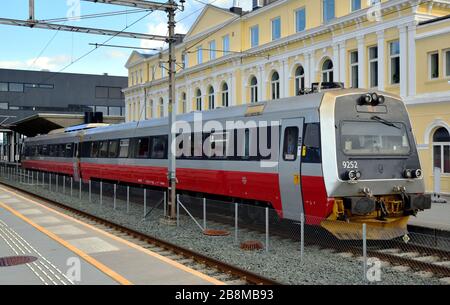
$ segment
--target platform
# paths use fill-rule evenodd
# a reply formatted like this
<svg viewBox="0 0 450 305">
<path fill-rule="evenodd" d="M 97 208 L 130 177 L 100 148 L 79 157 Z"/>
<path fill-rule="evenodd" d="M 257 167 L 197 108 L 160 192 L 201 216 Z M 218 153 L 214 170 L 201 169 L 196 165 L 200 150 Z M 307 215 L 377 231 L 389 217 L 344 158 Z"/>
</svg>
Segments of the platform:
<svg viewBox="0 0 450 305">
<path fill-rule="evenodd" d="M 411 216 L 408 224 L 411 225 L 441 230 L 450 231 L 450 196 L 443 196 L 443 198 L 447 200 L 447 203 L 432 203 L 431 209 L 423 211 L 418 213 L 417 217 Z"/>
<path fill-rule="evenodd" d="M 160 284 L 183 285 L 200 285 L 223 284 L 222 282 L 146 249 L 54 210 L 42 204 L 38 201 L 12 192 L 4 187 L 0 187 L 0 257 L 15 256 L 33 256 L 38 259 L 31 263 L 16 266 L 0 267 L 0 284 L 101 284 Z"/>
</svg>

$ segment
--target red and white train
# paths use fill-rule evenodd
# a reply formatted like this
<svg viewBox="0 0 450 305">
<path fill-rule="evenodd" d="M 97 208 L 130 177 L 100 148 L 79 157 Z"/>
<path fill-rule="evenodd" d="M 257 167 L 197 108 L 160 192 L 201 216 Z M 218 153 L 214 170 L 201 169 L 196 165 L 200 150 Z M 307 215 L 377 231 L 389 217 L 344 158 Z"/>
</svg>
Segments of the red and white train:
<svg viewBox="0 0 450 305">
<path fill-rule="evenodd" d="M 374 239 L 398 236 L 405 233 L 408 217 L 431 206 L 430 196 L 425 195 L 421 168 L 408 114 L 401 99 L 388 93 L 372 92 L 356 89 L 339 89 L 278 100 L 218 109 L 202 112 L 203 127 L 212 122 L 226 127 L 228 122 L 242 122 L 241 127 L 226 128 L 220 132 L 215 129 L 197 132 L 194 126 L 199 113 L 190 113 L 177 116 L 177 121 L 183 121 L 192 131 L 180 131 L 183 142 L 177 142 L 178 153 L 190 145 L 191 154 L 181 154 L 177 159 L 177 192 L 219 197 L 232 202 L 241 202 L 274 208 L 281 218 L 299 220 L 302 213 L 306 216 L 307 225 L 320 225 L 341 238 L 352 238 L 354 231 L 360 231 L 362 223 L 367 223 L 369 237 Z M 91 179 L 161 188 L 168 188 L 168 122 L 166 118 L 86 129 L 82 127 L 69 128 L 62 132 L 28 138 L 24 143 L 21 161 L 23 168 L 64 174 L 86 181 Z M 226 154 L 207 155 L 204 150 L 206 140 L 216 151 L 220 142 L 227 144 Z M 259 142 L 269 138 L 270 155 L 264 154 Z M 195 140 L 200 137 L 199 145 Z"/>
</svg>

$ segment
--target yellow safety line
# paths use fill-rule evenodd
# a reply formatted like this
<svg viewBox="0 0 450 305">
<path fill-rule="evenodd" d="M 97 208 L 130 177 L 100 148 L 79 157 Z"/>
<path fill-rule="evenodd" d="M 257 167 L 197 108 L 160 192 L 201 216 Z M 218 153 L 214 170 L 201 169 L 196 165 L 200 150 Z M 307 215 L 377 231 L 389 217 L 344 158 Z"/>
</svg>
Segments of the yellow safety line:
<svg viewBox="0 0 450 305">
<path fill-rule="evenodd" d="M 132 283 L 117 273 L 84 252 L 71 244 L 65 240 L 61 239 L 56 235 L 43 227 L 35 223 L 14 209 L 5 204 L 4 202 L 0 201 L 0 207 L 2 207 L 29 224 L 49 237 L 62 245 L 79 256 L 92 265 L 101 271 L 109 276 L 116 281 L 123 285 L 132 285 Z"/>
<path fill-rule="evenodd" d="M 164 262 L 177 268 L 194 275 L 211 283 L 217 285 L 225 285 L 225 283 L 221 281 L 209 276 L 175 261 L 133 243 L 124 239 L 107 232 L 62 213 L 52 209 L 44 205 L 26 197 L 3 188 L 4 187 L 0 187 L 0 189 L 11 194 L 11 195 L 19 197 L 37 205 L 54 213 L 60 216 L 70 220 L 77 223 L 117 241 L 125 244 L 130 247 L 147 254 Z"/>
</svg>

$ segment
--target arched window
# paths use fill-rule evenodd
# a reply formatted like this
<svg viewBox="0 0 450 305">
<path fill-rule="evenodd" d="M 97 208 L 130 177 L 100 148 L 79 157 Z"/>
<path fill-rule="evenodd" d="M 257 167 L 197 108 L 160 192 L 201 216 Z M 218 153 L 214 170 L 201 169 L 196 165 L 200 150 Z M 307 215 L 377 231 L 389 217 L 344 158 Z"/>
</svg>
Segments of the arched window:
<svg viewBox="0 0 450 305">
<path fill-rule="evenodd" d="M 196 91 L 196 109 L 197 111 L 201 111 L 202 109 L 202 96 L 201 91 L 202 90 L 198 89 Z"/>
<path fill-rule="evenodd" d="M 440 168 L 441 172 L 442 173 L 450 174 L 450 133 L 446 128 L 442 127 L 435 131 L 433 138 L 433 162 L 435 168 Z"/>
<path fill-rule="evenodd" d="M 222 84 L 222 106 L 227 107 L 229 106 L 229 95 L 228 86 L 226 82 Z"/>
<path fill-rule="evenodd" d="M 184 92 L 182 92 L 181 97 L 181 113 L 186 113 L 186 93 Z"/>
<path fill-rule="evenodd" d="M 295 95 L 300 95 L 300 93 L 305 87 L 305 77 L 304 68 L 300 65 L 296 68 L 295 73 Z"/>
<path fill-rule="evenodd" d="M 278 72 L 274 71 L 276 72 L 273 72 L 271 79 L 272 100 L 275 100 L 280 98 L 280 78 Z"/>
<path fill-rule="evenodd" d="M 150 100 L 148 103 L 146 111 L 146 119 L 148 119 L 152 118 L 153 101 L 154 100 Z"/>
<path fill-rule="evenodd" d="M 322 82 L 333 82 L 333 63 L 330 59 L 326 59 L 328 60 L 325 60 L 322 66 Z"/>
<path fill-rule="evenodd" d="M 215 107 L 215 99 L 214 88 L 211 86 L 210 85 L 208 92 L 208 109 L 214 109 Z"/>
<path fill-rule="evenodd" d="M 164 117 L 164 101 L 162 97 L 161 97 L 159 101 L 159 115 L 160 117 Z"/>
<path fill-rule="evenodd" d="M 251 103 L 255 103 L 258 102 L 258 82 L 256 77 L 254 76 L 252 76 L 250 80 L 250 101 Z"/>
</svg>

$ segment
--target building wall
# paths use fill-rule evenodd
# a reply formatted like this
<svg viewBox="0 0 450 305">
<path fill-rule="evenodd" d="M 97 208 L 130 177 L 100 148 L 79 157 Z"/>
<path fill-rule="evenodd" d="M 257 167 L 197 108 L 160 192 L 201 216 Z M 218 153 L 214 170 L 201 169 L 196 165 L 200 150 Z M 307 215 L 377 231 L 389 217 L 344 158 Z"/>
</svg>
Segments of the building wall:
<svg viewBox="0 0 450 305">
<path fill-rule="evenodd" d="M 448 112 L 450 108 L 450 79 L 445 74 L 445 53 L 450 47 L 450 18 L 422 25 L 422 22 L 450 14 L 450 4 L 446 1 L 421 2 L 408 0 L 386 0 L 375 6 L 368 6 L 367 1 L 361 1 L 363 9 L 350 13 L 350 0 L 336 0 L 335 19 L 324 23 L 322 1 L 312 0 L 279 0 L 274 3 L 242 16 L 208 5 L 176 50 L 177 60 L 187 57 L 187 65 L 177 73 L 176 112 L 183 112 L 181 97 L 186 94 L 186 112 L 196 110 L 196 90 L 201 89 L 202 110 L 208 110 L 208 86 L 214 87 L 216 107 L 221 105 L 221 87 L 224 81 L 228 84 L 231 106 L 250 102 L 250 78 L 257 77 L 259 101 L 271 99 L 271 77 L 275 71 L 280 75 L 280 97 L 294 96 L 295 92 L 295 70 L 300 64 L 304 69 L 305 87 L 322 79 L 322 65 L 329 58 L 333 63 L 334 81 L 343 82 L 347 88 L 351 86 L 351 52 L 358 52 L 358 88 L 370 88 L 369 47 L 378 46 L 378 85 L 374 89 L 390 92 L 401 96 L 409 108 L 425 173 L 427 191 L 432 191 L 432 148 L 424 139 L 423 133 L 436 123 L 436 118 L 450 127 Z M 137 78 L 135 72 L 159 65 L 159 55 L 145 56 L 134 52 L 126 63 L 130 73 L 129 87 L 125 90 L 127 109 L 129 109 L 128 121 L 160 117 L 159 104 L 160 97 L 165 102 L 163 115 L 167 115 L 167 104 L 168 90 L 167 77 L 161 79 L 160 68 L 151 80 Z M 216 40 L 216 50 L 223 50 L 222 37 L 229 34 L 231 53 L 216 52 L 216 59 L 211 59 L 207 50 L 202 51 L 203 63 L 198 62 L 197 46 L 208 49 L 209 41 Z M 400 82 L 391 83 L 391 42 L 399 42 Z M 438 51 L 440 74 L 437 79 L 429 79 L 430 62 L 429 54 Z M 306 8 L 306 29 L 297 33 L 295 26 L 295 11 L 301 8 Z M 281 38 L 272 42 L 271 19 L 281 17 Z M 251 48 L 250 29 L 257 24 L 259 28 L 259 45 Z M 441 183 L 443 192 L 450 193 L 448 177 L 444 175 Z M 371 14 L 376 11 L 380 13 L 378 20 Z"/>
</svg>

